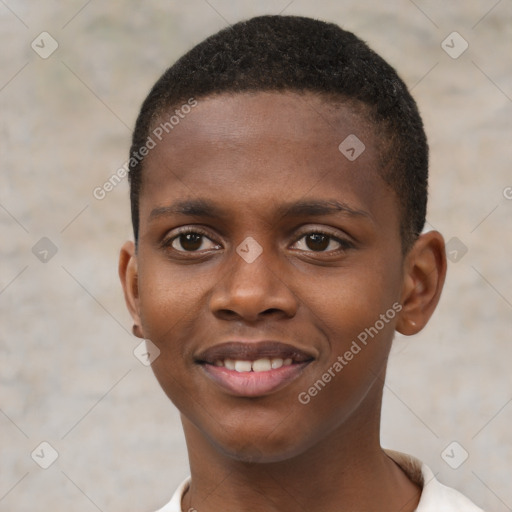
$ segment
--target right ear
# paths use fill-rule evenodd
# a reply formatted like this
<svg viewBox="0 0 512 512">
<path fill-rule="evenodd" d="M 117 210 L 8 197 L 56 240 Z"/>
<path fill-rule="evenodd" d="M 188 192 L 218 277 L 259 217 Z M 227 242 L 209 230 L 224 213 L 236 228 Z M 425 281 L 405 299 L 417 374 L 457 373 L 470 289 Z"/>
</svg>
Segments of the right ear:
<svg viewBox="0 0 512 512">
<path fill-rule="evenodd" d="M 126 304 L 134 322 L 133 329 L 133 334 L 140 338 L 144 338 L 142 331 L 139 307 L 138 266 L 135 245 L 133 241 L 127 241 L 122 247 L 120 251 L 118 270 L 124 293 Z"/>
</svg>

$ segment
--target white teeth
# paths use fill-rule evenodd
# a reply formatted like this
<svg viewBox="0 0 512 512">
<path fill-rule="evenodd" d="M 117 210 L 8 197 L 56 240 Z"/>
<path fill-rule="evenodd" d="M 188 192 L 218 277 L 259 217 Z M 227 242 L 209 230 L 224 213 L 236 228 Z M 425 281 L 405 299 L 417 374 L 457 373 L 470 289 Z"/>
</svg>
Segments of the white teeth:
<svg viewBox="0 0 512 512">
<path fill-rule="evenodd" d="M 294 361 L 290 358 L 285 359 L 279 358 L 262 358 L 254 361 L 225 359 L 227 360 L 215 360 L 213 364 L 218 367 L 224 367 L 229 370 L 234 370 L 238 372 L 261 372 L 268 371 L 291 365 Z"/>
<path fill-rule="evenodd" d="M 270 359 L 266 358 L 262 358 L 257 360 L 252 363 L 252 370 L 255 372 L 268 371 L 272 368 Z"/>
<path fill-rule="evenodd" d="M 238 360 L 236 361 L 235 362 L 235 370 L 238 372 L 250 372 L 252 368 L 252 364 L 251 361 L 248 361 Z"/>
<path fill-rule="evenodd" d="M 273 369 L 277 369 L 283 366 L 283 359 L 281 358 L 273 358 L 271 361 L 271 368 Z"/>
<path fill-rule="evenodd" d="M 235 370 L 235 361 L 228 359 L 227 358 L 224 362 L 224 366 L 229 370 Z"/>
</svg>

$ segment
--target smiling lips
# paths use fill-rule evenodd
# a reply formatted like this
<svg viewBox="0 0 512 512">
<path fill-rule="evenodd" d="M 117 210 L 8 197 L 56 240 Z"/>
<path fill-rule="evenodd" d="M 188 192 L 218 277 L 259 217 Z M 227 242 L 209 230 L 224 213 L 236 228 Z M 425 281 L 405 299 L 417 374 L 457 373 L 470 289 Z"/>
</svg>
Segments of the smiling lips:
<svg viewBox="0 0 512 512">
<path fill-rule="evenodd" d="M 230 342 L 218 345 L 204 351 L 196 358 L 196 362 L 201 365 L 207 376 L 211 378 L 224 389 L 237 396 L 252 397 L 262 396 L 278 390 L 299 376 L 307 365 L 315 358 L 311 355 L 291 345 L 273 341 L 262 341 L 258 342 Z"/>
</svg>

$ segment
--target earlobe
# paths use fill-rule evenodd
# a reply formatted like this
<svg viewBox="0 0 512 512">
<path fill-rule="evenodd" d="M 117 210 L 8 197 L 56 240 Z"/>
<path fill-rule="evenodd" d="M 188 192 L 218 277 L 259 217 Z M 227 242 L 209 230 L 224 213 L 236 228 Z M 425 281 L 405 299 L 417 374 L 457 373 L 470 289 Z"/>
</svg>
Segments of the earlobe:
<svg viewBox="0 0 512 512">
<path fill-rule="evenodd" d="M 134 322 L 132 330 L 133 334 L 140 338 L 144 338 L 142 330 L 139 310 L 138 275 L 137 257 L 134 242 L 128 240 L 122 247 L 120 251 L 118 271 L 124 293 L 126 304 Z"/>
<path fill-rule="evenodd" d="M 403 307 L 397 320 L 396 330 L 405 335 L 416 334 L 425 326 L 433 313 L 439 301 L 446 275 L 446 258 L 444 240 L 441 234 L 436 231 L 430 231 L 419 236 L 412 248 L 409 252 L 404 263 L 404 274 L 401 301 Z"/>
</svg>

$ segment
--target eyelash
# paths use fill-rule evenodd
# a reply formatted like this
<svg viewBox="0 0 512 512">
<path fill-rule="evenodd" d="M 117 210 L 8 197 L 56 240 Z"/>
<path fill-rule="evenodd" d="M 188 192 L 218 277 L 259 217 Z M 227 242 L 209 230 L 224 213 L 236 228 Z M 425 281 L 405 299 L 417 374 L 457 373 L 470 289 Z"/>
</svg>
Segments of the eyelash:
<svg viewBox="0 0 512 512">
<path fill-rule="evenodd" d="M 350 241 L 336 236 L 326 230 L 318 229 L 310 229 L 300 234 L 295 240 L 294 244 L 295 244 L 307 236 L 314 234 L 318 234 L 326 236 L 330 241 L 334 241 L 338 243 L 340 247 L 336 249 L 328 251 L 312 251 L 314 250 L 303 251 L 305 252 L 317 254 L 326 254 L 335 255 L 339 253 L 355 247 L 354 243 L 350 242 Z"/>
<path fill-rule="evenodd" d="M 308 250 L 310 251 L 300 250 L 300 251 L 309 253 L 320 254 L 336 254 L 354 248 L 355 244 L 345 239 L 339 238 L 330 233 L 326 230 L 318 229 L 311 229 L 300 234 L 295 240 L 293 244 L 295 244 L 308 235 L 317 234 L 323 235 L 336 242 L 341 246 L 336 249 L 329 251 L 318 251 Z M 212 240 L 207 232 L 199 227 L 185 227 L 171 237 L 163 240 L 161 244 L 161 248 L 166 249 L 170 249 L 177 253 L 186 254 L 200 254 L 202 251 L 186 251 L 177 250 L 172 247 L 173 242 L 178 239 L 181 235 L 185 235 L 191 233 L 200 235 L 213 243 L 217 243 L 213 240 Z"/>
<path fill-rule="evenodd" d="M 198 234 L 207 239 L 215 243 L 210 237 L 208 233 L 204 230 L 199 227 L 185 227 L 180 229 L 176 234 L 169 238 L 164 239 L 161 244 L 161 248 L 168 248 L 172 249 L 176 252 L 183 253 L 197 253 L 200 251 L 176 251 L 172 246 L 173 242 L 181 236 L 188 234 Z"/>
</svg>

